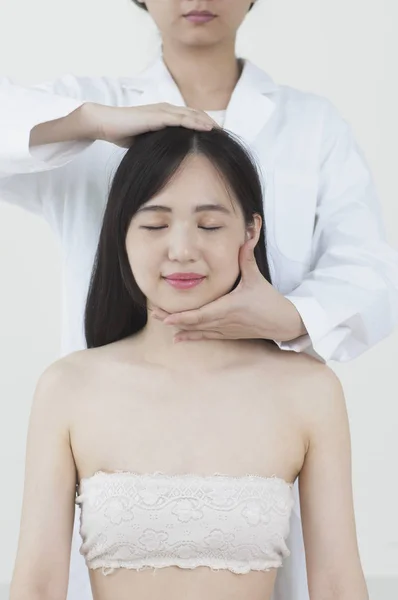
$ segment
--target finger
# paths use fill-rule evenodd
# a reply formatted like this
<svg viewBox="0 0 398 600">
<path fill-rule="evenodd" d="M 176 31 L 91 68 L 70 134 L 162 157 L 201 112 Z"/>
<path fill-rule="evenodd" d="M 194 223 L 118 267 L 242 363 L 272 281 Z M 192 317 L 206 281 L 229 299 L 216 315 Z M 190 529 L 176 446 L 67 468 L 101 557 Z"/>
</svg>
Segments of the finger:
<svg viewBox="0 0 398 600">
<path fill-rule="evenodd" d="M 174 106 L 170 105 L 180 114 L 185 115 L 192 116 L 192 115 L 202 119 L 207 122 L 214 123 L 214 120 L 210 117 L 206 111 L 200 109 L 196 109 L 188 106 Z"/>
<path fill-rule="evenodd" d="M 226 325 L 219 321 L 212 321 L 210 322 L 205 322 L 195 325 L 191 325 L 179 324 L 175 327 L 182 331 L 190 332 L 201 331 L 213 331 L 211 330 L 221 331 L 224 325 L 224 329 Z"/>
<path fill-rule="evenodd" d="M 257 278 L 260 272 L 257 263 L 254 253 L 254 248 L 253 241 L 251 240 L 245 243 L 240 249 L 239 256 L 239 261 L 242 279 L 246 280 L 250 278 L 256 277 Z"/>
<path fill-rule="evenodd" d="M 206 112 L 188 107 L 182 107 L 165 104 L 166 111 L 176 119 L 177 124 L 190 128 L 192 127 L 197 128 L 210 129 L 218 125 Z"/>
<path fill-rule="evenodd" d="M 191 310 L 173 314 L 166 318 L 164 323 L 168 325 L 174 325 L 183 329 L 186 327 L 192 328 L 196 328 L 196 327 L 208 329 L 215 325 L 220 326 L 225 325 L 225 320 L 233 305 L 230 293 L 227 296 L 220 298 L 196 310 Z"/>
<path fill-rule="evenodd" d="M 188 311 L 171 315 L 166 318 L 164 322 L 167 325 L 171 325 L 184 328 L 185 327 L 193 328 L 194 327 L 204 327 L 208 323 L 214 321 L 212 313 L 205 314 L 207 313 L 202 309 L 196 310 Z"/>
<path fill-rule="evenodd" d="M 151 317 L 162 321 L 169 316 L 171 314 L 159 308 L 153 308 L 155 309 L 151 309 Z"/>
<path fill-rule="evenodd" d="M 199 117 L 192 115 L 184 115 L 178 116 L 178 120 L 175 124 L 185 128 L 198 130 L 209 131 L 213 129 L 214 123 L 209 122 Z"/>
<path fill-rule="evenodd" d="M 220 128 L 219 124 L 207 113 L 204 111 L 197 109 L 193 109 L 187 106 L 188 114 L 192 115 L 202 120 L 206 123 L 207 123 L 211 124 L 214 128 L 214 126 Z"/>
<path fill-rule="evenodd" d="M 198 341 L 207 340 L 214 339 L 212 340 L 219 339 L 228 339 L 224 335 L 219 332 L 215 331 L 182 331 L 174 336 L 174 342 L 177 343 L 187 341 Z"/>
<path fill-rule="evenodd" d="M 207 115 L 203 116 L 195 112 L 194 113 L 181 115 L 181 125 L 185 127 L 191 127 L 200 128 L 206 130 L 210 130 L 214 128 L 217 124 L 209 117 Z"/>
</svg>

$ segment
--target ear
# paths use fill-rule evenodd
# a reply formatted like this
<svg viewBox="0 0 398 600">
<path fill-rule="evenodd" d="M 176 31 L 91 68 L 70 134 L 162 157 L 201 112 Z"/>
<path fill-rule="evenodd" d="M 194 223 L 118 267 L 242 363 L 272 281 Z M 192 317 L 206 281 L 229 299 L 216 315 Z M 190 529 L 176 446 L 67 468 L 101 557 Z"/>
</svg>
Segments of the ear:
<svg viewBox="0 0 398 600">
<path fill-rule="evenodd" d="M 255 248 L 259 240 L 263 223 L 262 217 L 257 213 L 253 215 L 253 222 L 246 227 L 246 242 L 251 241 L 250 246 L 253 250 Z"/>
</svg>

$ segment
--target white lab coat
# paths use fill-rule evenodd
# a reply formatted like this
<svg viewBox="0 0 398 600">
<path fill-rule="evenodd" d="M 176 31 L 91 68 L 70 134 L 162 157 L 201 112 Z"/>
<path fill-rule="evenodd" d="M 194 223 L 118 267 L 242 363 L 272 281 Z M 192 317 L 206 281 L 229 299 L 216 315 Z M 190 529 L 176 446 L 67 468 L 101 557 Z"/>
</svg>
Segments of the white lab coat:
<svg viewBox="0 0 398 600">
<path fill-rule="evenodd" d="M 301 315 L 309 334 L 280 346 L 285 350 L 306 351 L 323 360 L 347 361 L 357 356 L 387 336 L 398 321 L 398 254 L 386 244 L 377 198 L 370 173 L 347 125 L 329 101 L 318 96 L 278 85 L 261 69 L 247 61 L 227 109 L 224 127 L 236 134 L 252 149 L 263 175 L 266 236 L 272 281 L 276 288 L 293 302 Z M 120 79 L 105 77 L 86 78 L 69 75 L 33 88 L 20 87 L 5 79 L 0 90 L 0 198 L 44 216 L 59 236 L 63 248 L 64 288 L 63 349 L 67 352 L 84 347 L 83 326 L 84 302 L 110 180 L 125 150 L 104 142 L 72 142 L 43 146 L 29 150 L 29 132 L 35 124 L 64 116 L 86 101 L 122 106 L 130 106 L 163 102 L 184 106 L 184 100 L 160 56 L 147 70 L 137 76 Z M 274 600 L 308 600 L 297 483 L 296 508 L 291 521 L 291 532 L 288 543 L 292 553 L 278 574 Z M 90 596 L 83 560 L 77 553 L 78 540 L 75 530 L 68 600 L 87 600 Z"/>
</svg>

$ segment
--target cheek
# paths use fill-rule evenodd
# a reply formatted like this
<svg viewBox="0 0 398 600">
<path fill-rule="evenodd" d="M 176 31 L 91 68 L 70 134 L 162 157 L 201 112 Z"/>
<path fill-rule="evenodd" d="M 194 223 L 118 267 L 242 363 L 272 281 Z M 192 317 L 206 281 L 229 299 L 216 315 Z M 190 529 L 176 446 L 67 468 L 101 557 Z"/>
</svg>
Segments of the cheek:
<svg viewBox="0 0 398 600">
<path fill-rule="evenodd" d="M 242 5 L 239 0 L 229 7 L 229 11 L 223 15 L 223 22 L 226 29 L 236 32 L 238 30 L 245 18 L 247 13 L 246 9 Z"/>
<path fill-rule="evenodd" d="M 126 245 L 126 250 L 128 259 L 133 276 L 138 286 L 144 294 L 147 289 L 155 267 L 155 258 L 146 244 L 142 243 L 138 235 L 133 241 L 128 239 Z"/>
<path fill-rule="evenodd" d="M 156 1 L 151 3 L 151 16 L 157 28 L 162 35 L 170 35 L 180 23 L 179 7 L 174 6 L 170 6 L 170 2 L 155 0 Z"/>
<path fill-rule="evenodd" d="M 236 277 L 239 273 L 239 255 L 240 243 L 236 240 L 226 239 L 220 241 L 212 247 L 208 254 L 208 261 L 213 271 L 217 273 L 217 276 L 222 278 L 224 280 L 232 277 Z"/>
<path fill-rule="evenodd" d="M 131 270 L 135 272 L 140 262 L 138 250 L 138 244 L 134 241 L 134 237 L 131 235 L 129 235 L 126 240 L 126 251 Z"/>
</svg>

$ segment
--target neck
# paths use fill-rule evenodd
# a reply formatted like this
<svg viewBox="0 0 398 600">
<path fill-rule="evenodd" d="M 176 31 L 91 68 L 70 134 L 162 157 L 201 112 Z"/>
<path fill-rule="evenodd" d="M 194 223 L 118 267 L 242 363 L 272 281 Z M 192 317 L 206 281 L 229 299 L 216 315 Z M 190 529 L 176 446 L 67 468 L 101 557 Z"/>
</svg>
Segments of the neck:
<svg viewBox="0 0 398 600">
<path fill-rule="evenodd" d="M 252 346 L 253 342 L 232 340 L 215 340 L 189 341 L 174 343 L 173 339 L 177 329 L 165 325 L 160 321 L 150 317 L 144 329 L 134 337 L 139 344 L 144 360 L 149 363 L 160 365 L 173 370 L 185 372 L 197 372 L 205 369 L 209 371 L 227 366 L 241 356 L 242 346 Z"/>
<path fill-rule="evenodd" d="M 226 109 L 233 91 L 241 74 L 241 65 L 235 54 L 234 42 L 225 43 L 216 48 L 212 47 L 207 48 L 199 47 L 177 47 L 176 44 L 165 40 L 162 47 L 164 61 L 179 89 L 187 105 L 193 108 L 204 110 L 221 110 Z"/>
</svg>

